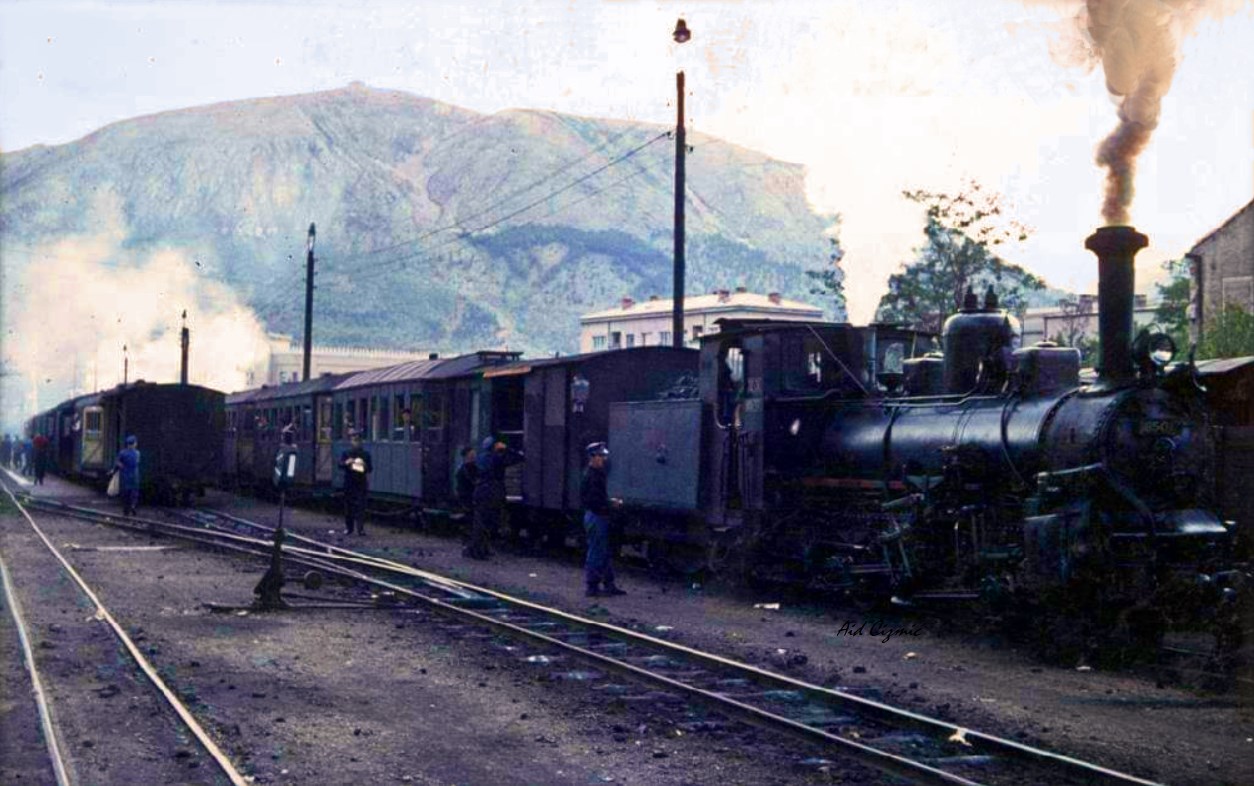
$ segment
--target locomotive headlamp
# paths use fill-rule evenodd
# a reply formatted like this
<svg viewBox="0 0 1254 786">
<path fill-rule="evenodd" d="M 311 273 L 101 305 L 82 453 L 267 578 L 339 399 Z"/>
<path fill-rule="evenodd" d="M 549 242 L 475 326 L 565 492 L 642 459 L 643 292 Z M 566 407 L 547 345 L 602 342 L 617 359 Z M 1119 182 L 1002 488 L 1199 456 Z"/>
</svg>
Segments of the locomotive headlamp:
<svg viewBox="0 0 1254 786">
<path fill-rule="evenodd" d="M 801 427 L 801 423 L 800 419 L 794 419 L 791 424 L 789 428 L 790 434 L 794 436 L 798 435 Z"/>
<path fill-rule="evenodd" d="M 1143 330 L 1134 342 L 1133 347 L 1133 354 L 1137 363 L 1144 367 L 1152 367 L 1160 369 L 1167 365 L 1174 359 L 1177 349 L 1173 339 L 1165 332 Z"/>
</svg>

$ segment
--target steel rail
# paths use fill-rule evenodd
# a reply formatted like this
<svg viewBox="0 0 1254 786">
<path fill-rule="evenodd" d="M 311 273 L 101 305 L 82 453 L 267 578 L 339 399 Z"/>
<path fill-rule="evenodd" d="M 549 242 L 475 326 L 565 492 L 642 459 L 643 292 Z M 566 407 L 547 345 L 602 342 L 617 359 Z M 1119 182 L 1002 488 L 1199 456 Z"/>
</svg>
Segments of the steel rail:
<svg viewBox="0 0 1254 786">
<path fill-rule="evenodd" d="M 754 666 L 650 636 L 640 632 L 585 618 L 467 582 L 453 579 L 396 562 L 358 553 L 289 532 L 288 537 L 323 548 L 332 553 L 344 553 L 357 561 L 445 585 L 454 585 L 478 594 L 489 596 L 505 604 L 526 609 L 617 638 L 646 643 L 652 647 L 676 653 L 704 664 L 751 674 L 757 679 L 798 691 L 814 700 L 829 704 L 844 705 L 885 722 L 902 723 L 963 741 L 971 747 L 1061 767 L 1078 776 L 1110 783 L 1158 786 L 1155 782 L 1078 759 L 1049 751 L 899 708 L 846 692 L 815 685 Z M 210 509 L 209 514 L 272 533 L 271 527 Z"/>
<path fill-rule="evenodd" d="M 702 704 L 753 725 L 814 742 L 832 743 L 845 748 L 843 752 L 876 768 L 922 783 L 976 783 L 919 762 L 859 743 L 779 715 L 598 653 L 510 622 L 499 619 L 345 567 L 341 563 L 394 573 L 421 580 L 433 589 L 467 598 L 467 592 L 604 635 L 667 651 L 704 664 L 753 676 L 757 681 L 782 686 L 828 706 L 842 705 L 882 722 L 910 726 L 945 735 L 945 739 L 983 750 L 1067 770 L 1069 775 L 1084 778 L 1086 783 L 1099 782 L 1156 786 L 1152 781 L 901 709 L 843 691 L 826 688 L 624 628 L 584 618 L 483 587 L 287 532 L 287 538 L 316 547 L 318 552 L 299 547 L 285 548 L 283 558 L 293 563 L 315 567 L 341 577 L 365 583 L 411 597 L 444 612 L 523 637 L 597 663 L 608 670 L 683 693 Z M 121 524 L 133 530 L 150 531 L 155 527 L 175 536 L 219 546 L 216 540 L 203 538 L 207 530 L 142 519 L 143 526 Z M 230 549 L 264 557 L 272 546 L 269 540 L 246 537 L 215 527 L 210 531 L 237 544 Z M 52 507 L 77 512 L 85 518 L 119 524 L 115 516 L 53 502 Z M 217 511 L 205 511 L 208 515 L 272 534 L 274 528 Z M 190 516 L 204 526 L 208 523 Z"/>
<path fill-rule="evenodd" d="M 5 483 L 0 480 L 0 486 L 17 507 L 40 539 L 82 591 L 96 607 L 95 618 L 106 623 L 144 674 L 159 692 L 234 786 L 245 786 L 249 783 L 199 723 L 186 706 L 171 690 L 125 631 L 82 577 L 41 530 L 30 514 Z"/>
<path fill-rule="evenodd" d="M 608 670 L 682 693 L 724 714 L 772 731 L 784 732 L 810 743 L 824 742 L 840 747 L 849 756 L 885 772 L 906 778 L 915 783 L 949 786 L 979 786 L 978 783 L 896 754 L 880 750 L 854 740 L 846 739 L 767 711 L 681 682 L 599 653 L 593 652 L 533 630 L 458 606 L 452 603 L 425 595 L 410 588 L 373 578 L 357 572 L 333 566 L 331 572 L 367 582 L 416 599 L 440 611 L 541 643 L 594 662 Z M 82 518 L 97 519 L 104 523 L 119 524 L 117 518 L 109 514 L 54 504 L 45 506 L 54 510 L 61 508 Z M 122 526 L 137 531 L 150 531 L 152 526 L 186 538 L 188 528 L 144 519 L 142 527 L 127 522 Z M 225 532 L 217 532 L 224 538 L 250 540 L 259 547 L 266 545 L 264 539 L 251 539 Z M 357 563 L 374 561 L 349 558 Z M 458 583 L 442 578 L 441 584 Z M 261 556 L 260 551 L 249 552 Z M 265 525 L 253 525 L 264 529 Z"/>
<path fill-rule="evenodd" d="M 0 554 L 0 579 L 3 583 L 3 590 L 8 599 L 9 611 L 14 621 L 25 664 L 31 680 L 33 692 L 47 749 L 56 781 L 59 786 L 69 786 L 72 782 L 61 749 L 46 693 L 41 679 L 27 632 L 27 628 L 16 589 L 1 553 Z"/>
</svg>

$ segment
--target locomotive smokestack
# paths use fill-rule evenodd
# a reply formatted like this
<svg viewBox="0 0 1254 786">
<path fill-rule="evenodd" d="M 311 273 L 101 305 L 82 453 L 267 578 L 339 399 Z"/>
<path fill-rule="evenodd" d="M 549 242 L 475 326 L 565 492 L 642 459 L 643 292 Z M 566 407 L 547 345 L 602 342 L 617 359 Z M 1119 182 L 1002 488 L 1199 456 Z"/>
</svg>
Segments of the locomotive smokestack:
<svg viewBox="0 0 1254 786">
<path fill-rule="evenodd" d="M 1134 368 L 1131 356 L 1135 276 L 1133 260 L 1137 252 L 1148 245 L 1148 238 L 1129 226 L 1107 226 L 1098 229 L 1086 239 L 1085 247 L 1097 255 L 1099 266 L 1099 282 L 1098 286 L 1100 347 L 1099 384 L 1115 385 L 1134 377 Z"/>
<path fill-rule="evenodd" d="M 181 354 L 180 377 L 180 384 L 184 385 L 188 385 L 188 372 L 190 332 L 186 324 L 186 311 L 183 311 L 183 317 L 184 323 L 181 330 Z"/>
</svg>

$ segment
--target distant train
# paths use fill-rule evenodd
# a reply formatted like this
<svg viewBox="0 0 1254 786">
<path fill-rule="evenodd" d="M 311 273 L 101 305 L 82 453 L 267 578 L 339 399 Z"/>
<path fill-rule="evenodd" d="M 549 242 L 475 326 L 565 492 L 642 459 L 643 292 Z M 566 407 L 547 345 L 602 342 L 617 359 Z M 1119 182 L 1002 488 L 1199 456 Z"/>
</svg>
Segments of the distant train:
<svg viewBox="0 0 1254 786">
<path fill-rule="evenodd" d="M 514 526 L 541 534 L 577 521 L 584 444 L 605 440 L 611 448 L 610 493 L 626 502 L 619 518 L 625 540 L 640 543 L 655 560 L 819 587 L 913 598 L 1050 598 L 1111 611 L 1103 621 L 1136 627 L 1143 635 L 1183 621 L 1231 620 L 1249 569 L 1233 552 L 1239 531 L 1254 523 L 1239 471 L 1254 457 L 1254 358 L 1204 363 L 1174 362 L 1174 347 L 1162 332 L 1132 333 L 1133 256 L 1147 239 L 1128 227 L 1106 227 L 1088 239 L 1100 262 L 1101 366 L 1096 380 L 1082 380 L 1078 352 L 1046 343 L 1016 349 L 1017 331 L 990 291 L 982 305 L 973 293 L 945 327 L 941 355 L 931 335 L 895 326 L 727 320 L 695 350 L 650 347 L 529 361 L 510 353 L 477 353 L 233 394 L 227 401 L 226 466 L 239 481 L 266 481 L 283 424 L 297 425 L 305 485 L 330 489 L 342 483 L 333 465 L 350 429 L 360 429 L 376 463 L 371 491 L 431 510 L 449 506 L 457 450 L 494 434 L 528 456 L 507 478 Z"/>
<path fill-rule="evenodd" d="M 221 392 L 195 385 L 150 383 L 139 381 L 68 400 L 29 419 L 24 426 L 28 438 L 41 433 L 50 440 L 52 472 L 71 479 L 104 485 L 128 434 L 137 437 L 141 454 L 141 496 L 145 501 L 184 502 L 218 484 L 222 472 L 226 397 Z"/>
</svg>

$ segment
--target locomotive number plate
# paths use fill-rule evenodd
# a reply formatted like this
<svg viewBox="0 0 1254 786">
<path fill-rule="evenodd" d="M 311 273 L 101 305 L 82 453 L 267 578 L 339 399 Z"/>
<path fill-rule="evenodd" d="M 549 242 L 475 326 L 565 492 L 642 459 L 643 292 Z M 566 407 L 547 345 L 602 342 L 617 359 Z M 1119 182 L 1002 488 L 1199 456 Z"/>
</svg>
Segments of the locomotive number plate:
<svg viewBox="0 0 1254 786">
<path fill-rule="evenodd" d="M 1182 429 L 1180 423 L 1175 420 L 1161 420 L 1147 419 L 1138 423 L 1137 428 L 1138 435 L 1143 436 L 1174 436 L 1180 433 Z"/>
</svg>

